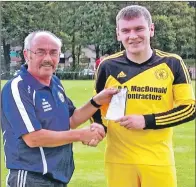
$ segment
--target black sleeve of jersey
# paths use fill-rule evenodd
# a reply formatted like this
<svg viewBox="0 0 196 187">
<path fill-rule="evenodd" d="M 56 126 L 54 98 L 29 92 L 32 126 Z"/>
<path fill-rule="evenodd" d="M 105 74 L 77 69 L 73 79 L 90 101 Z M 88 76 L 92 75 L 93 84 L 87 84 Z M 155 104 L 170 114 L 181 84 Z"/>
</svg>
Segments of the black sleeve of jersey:
<svg viewBox="0 0 196 187">
<path fill-rule="evenodd" d="M 104 126 L 101 118 L 101 114 L 100 109 L 96 111 L 92 117 L 93 120 L 90 122 L 95 122 L 101 124 L 104 128 L 105 132 L 107 132 L 107 127 L 105 125 Z"/>
<path fill-rule="evenodd" d="M 189 73 L 186 66 L 185 65 L 182 59 L 180 57 L 179 59 L 173 58 L 173 62 L 172 60 L 173 63 L 168 63 L 168 65 L 173 73 L 174 75 L 174 80 L 173 85 L 186 83 L 191 84 L 191 80 L 189 74 Z"/>
<path fill-rule="evenodd" d="M 106 65 L 103 61 L 103 63 L 101 63 L 98 69 L 97 75 L 96 78 L 96 82 L 95 87 L 96 93 L 98 93 L 102 91 L 104 89 L 106 81 Z"/>
<path fill-rule="evenodd" d="M 195 110 L 195 103 L 188 101 L 193 99 L 189 96 L 188 95 L 186 99 L 185 100 L 183 96 L 181 99 L 178 95 L 178 90 L 173 89 L 173 95 L 178 96 L 178 100 L 180 100 L 181 104 L 175 108 L 165 112 L 148 115 L 144 115 L 146 126 L 144 129 L 161 129 L 165 128 L 172 127 L 188 122 L 194 119 L 195 119 L 196 115 Z M 174 63 L 169 63 L 168 65 L 171 69 L 172 73 L 173 71 L 174 79 L 173 86 L 185 85 L 191 84 L 191 80 L 189 74 L 185 65 L 183 61 L 179 56 L 178 58 L 174 57 L 172 62 Z M 191 90 L 188 91 L 191 92 Z"/>
<path fill-rule="evenodd" d="M 97 75 L 96 78 L 95 88 L 96 92 L 97 93 L 101 92 L 104 88 L 105 87 L 106 79 L 105 63 L 101 63 L 98 69 Z M 96 111 L 92 117 L 93 121 L 100 124 L 104 127 L 105 131 L 106 133 L 107 131 L 107 126 L 106 128 L 103 124 L 103 122 L 101 118 L 101 112 L 99 108 L 97 111 L 97 113 Z"/>
<path fill-rule="evenodd" d="M 182 105 L 175 108 L 166 112 L 156 114 L 144 115 L 146 126 L 144 129 L 161 129 L 165 128 L 172 127 L 185 123 L 195 119 L 196 115 L 195 108 L 195 104 L 192 104 L 188 105 Z M 176 115 L 171 115 L 174 114 Z M 182 115 L 185 114 L 187 115 Z"/>
</svg>

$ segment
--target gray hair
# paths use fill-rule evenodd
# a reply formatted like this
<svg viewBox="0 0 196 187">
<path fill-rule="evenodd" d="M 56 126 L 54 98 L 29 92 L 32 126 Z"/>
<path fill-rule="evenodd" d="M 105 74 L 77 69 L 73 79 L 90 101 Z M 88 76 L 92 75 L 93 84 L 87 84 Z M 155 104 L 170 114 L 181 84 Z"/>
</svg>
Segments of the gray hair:
<svg viewBox="0 0 196 187">
<path fill-rule="evenodd" d="M 31 43 L 34 38 L 37 34 L 44 33 L 49 35 L 53 37 L 61 48 L 62 46 L 62 42 L 60 38 L 59 38 L 54 34 L 49 31 L 36 31 L 32 32 L 25 38 L 24 43 L 24 49 L 30 49 Z"/>
<path fill-rule="evenodd" d="M 144 7 L 143 6 L 135 5 L 130 5 L 132 6 L 128 6 L 124 8 L 119 11 L 116 17 L 116 24 L 118 24 L 118 21 L 121 19 L 129 20 L 135 18 L 137 18 L 143 16 L 148 23 L 149 27 L 152 23 L 152 20 L 150 12 Z"/>
</svg>

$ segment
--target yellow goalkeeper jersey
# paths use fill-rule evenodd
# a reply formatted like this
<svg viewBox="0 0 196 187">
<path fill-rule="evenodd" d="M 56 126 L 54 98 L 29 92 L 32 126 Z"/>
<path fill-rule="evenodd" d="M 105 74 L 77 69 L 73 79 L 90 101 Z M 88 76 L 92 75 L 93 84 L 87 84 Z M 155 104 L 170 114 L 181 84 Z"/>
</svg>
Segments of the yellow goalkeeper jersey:
<svg viewBox="0 0 196 187">
<path fill-rule="evenodd" d="M 165 165 L 174 165 L 174 155 L 172 147 L 172 141 L 173 129 L 172 127 L 189 121 L 195 119 L 195 101 L 190 78 L 186 67 L 182 59 L 177 55 L 169 53 L 166 53 L 156 49 L 149 60 L 141 64 L 136 64 L 128 59 L 125 51 L 119 52 L 104 59 L 97 70 L 95 88 L 96 94 L 105 88 L 115 87 L 116 88 L 127 88 L 126 105 L 124 115 L 139 114 L 144 115 L 146 126 L 144 130 L 129 130 L 110 120 L 105 120 L 108 105 L 104 105 L 97 111 L 93 117 L 94 121 L 103 124 L 107 129 L 107 138 L 105 158 L 105 162 L 132 164 Z"/>
</svg>

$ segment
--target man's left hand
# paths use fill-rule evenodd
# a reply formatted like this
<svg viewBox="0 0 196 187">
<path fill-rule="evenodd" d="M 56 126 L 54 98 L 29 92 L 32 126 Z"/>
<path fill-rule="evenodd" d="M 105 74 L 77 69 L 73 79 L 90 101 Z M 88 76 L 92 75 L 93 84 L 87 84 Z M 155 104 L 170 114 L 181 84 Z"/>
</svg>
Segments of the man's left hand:
<svg viewBox="0 0 196 187">
<path fill-rule="evenodd" d="M 128 129 L 141 129 L 145 128 L 145 120 L 143 115 L 130 115 L 122 117 L 121 118 L 115 121 L 115 122 L 120 123 L 120 125 Z"/>
</svg>

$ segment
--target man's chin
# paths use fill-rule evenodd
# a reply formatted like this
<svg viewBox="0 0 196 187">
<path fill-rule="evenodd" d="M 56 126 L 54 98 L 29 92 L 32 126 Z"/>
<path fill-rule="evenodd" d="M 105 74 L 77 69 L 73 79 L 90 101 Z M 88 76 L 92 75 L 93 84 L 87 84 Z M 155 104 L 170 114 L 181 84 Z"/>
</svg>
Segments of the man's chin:
<svg viewBox="0 0 196 187">
<path fill-rule="evenodd" d="M 53 74 L 54 70 L 54 67 L 52 66 L 41 66 L 40 69 L 41 72 L 52 72 Z"/>
<path fill-rule="evenodd" d="M 52 66 L 41 66 L 40 69 L 47 70 L 53 70 L 55 68 Z"/>
<path fill-rule="evenodd" d="M 40 70 L 40 75 L 43 77 L 51 77 L 52 76 L 54 71 L 52 70 L 42 70 L 41 72 Z"/>
<path fill-rule="evenodd" d="M 127 52 L 134 55 L 138 55 L 141 54 L 142 50 L 136 49 L 128 49 Z"/>
<path fill-rule="evenodd" d="M 129 46 L 127 49 L 127 51 L 131 54 L 135 54 L 135 55 L 143 53 L 145 49 L 143 46 L 133 47 Z"/>
</svg>

